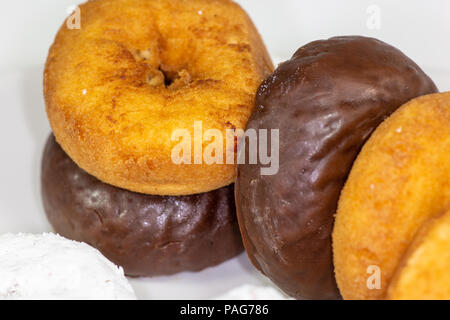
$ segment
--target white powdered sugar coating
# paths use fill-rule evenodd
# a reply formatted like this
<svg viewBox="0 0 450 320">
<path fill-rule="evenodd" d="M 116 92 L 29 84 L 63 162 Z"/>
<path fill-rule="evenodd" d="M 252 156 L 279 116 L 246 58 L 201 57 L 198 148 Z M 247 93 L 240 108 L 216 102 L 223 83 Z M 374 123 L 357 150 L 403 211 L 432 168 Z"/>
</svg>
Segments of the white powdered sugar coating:
<svg viewBox="0 0 450 320">
<path fill-rule="evenodd" d="M 6 234 L 0 236 L 0 299 L 136 299 L 134 292 L 122 270 L 104 257 L 99 251 L 86 244 L 66 239 L 58 235 L 49 233 L 39 235 L 27 234 Z"/>
<path fill-rule="evenodd" d="M 250 285 L 246 284 L 233 289 L 226 293 L 220 296 L 215 298 L 214 300 L 288 300 L 290 299 L 274 287 L 268 286 L 260 286 Z"/>
</svg>

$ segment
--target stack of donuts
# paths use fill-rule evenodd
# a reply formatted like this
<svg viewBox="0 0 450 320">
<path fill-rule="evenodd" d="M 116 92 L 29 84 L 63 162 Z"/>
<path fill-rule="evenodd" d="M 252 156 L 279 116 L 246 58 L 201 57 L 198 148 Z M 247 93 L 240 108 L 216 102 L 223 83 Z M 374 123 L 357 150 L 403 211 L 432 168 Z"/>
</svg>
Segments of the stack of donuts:
<svg viewBox="0 0 450 320">
<path fill-rule="evenodd" d="M 255 93 L 260 83 L 274 68 L 263 43 L 251 20 L 241 8 L 231 1 L 133 0 L 96 0 L 80 5 L 82 24 L 80 29 L 68 29 L 65 24 L 61 27 L 49 52 L 44 75 L 44 91 L 47 113 L 53 132 L 45 148 L 42 163 L 42 192 L 45 211 L 56 232 L 68 238 L 85 242 L 97 248 L 109 259 L 124 268 L 126 274 L 133 276 L 167 275 L 183 271 L 197 271 L 222 262 L 240 253 L 243 249 L 235 212 L 233 186 L 236 167 L 232 164 L 194 164 L 194 143 L 192 143 L 192 162 L 178 164 L 172 161 L 172 151 L 179 142 L 171 136 L 177 130 L 187 130 L 194 137 L 194 122 L 200 122 L 204 130 L 215 129 L 225 133 L 228 128 L 243 129 L 253 108 Z"/>
<path fill-rule="evenodd" d="M 45 147 L 42 165 L 42 196 L 47 215 L 56 232 L 66 237 L 91 244 L 132 276 L 166 275 L 184 271 L 197 271 L 224 261 L 240 253 L 244 246 L 252 263 L 287 294 L 297 299 L 450 299 L 450 277 L 446 272 L 450 266 L 450 157 L 450 93 L 440 93 L 431 79 L 409 58 L 396 48 L 376 39 L 358 36 L 335 37 L 306 44 L 275 70 L 258 32 L 245 12 L 230 0 L 94 0 L 81 5 L 82 25 L 78 31 L 62 26 L 49 53 L 44 76 L 44 93 L 48 117 L 53 131 Z M 278 171 L 262 175 L 263 161 L 249 161 L 251 151 L 245 133 L 229 144 L 225 137 L 229 130 L 277 130 L 279 139 L 266 141 L 278 150 Z M 174 132 L 180 129 L 193 140 L 181 161 L 174 161 L 174 151 L 179 141 Z M 230 150 L 235 159 L 231 162 L 204 162 L 207 146 L 213 140 L 225 147 L 209 155 L 227 160 Z M 211 129 L 220 134 L 205 139 L 202 134 Z M 236 165 L 237 158 L 246 160 Z"/>
</svg>

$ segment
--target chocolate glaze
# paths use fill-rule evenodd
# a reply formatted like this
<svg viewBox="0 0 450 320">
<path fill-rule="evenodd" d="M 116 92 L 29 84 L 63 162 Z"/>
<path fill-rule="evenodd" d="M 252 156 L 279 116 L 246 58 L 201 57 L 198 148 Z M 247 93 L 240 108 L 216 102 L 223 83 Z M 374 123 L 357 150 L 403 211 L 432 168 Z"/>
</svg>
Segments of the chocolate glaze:
<svg viewBox="0 0 450 320">
<path fill-rule="evenodd" d="M 168 275 L 183 271 L 197 271 L 220 263 L 242 252 L 243 248 L 235 214 L 233 186 L 225 187 L 211 192 L 188 196 L 156 196 L 140 194 L 117 188 L 104 183 L 91 176 L 78 167 L 66 154 L 51 135 L 43 153 L 41 182 L 44 207 L 48 218 L 56 232 L 68 238 L 85 242 L 99 249 L 105 256 L 118 265 L 123 266 L 126 274 L 133 276 L 145 276 Z"/>
<path fill-rule="evenodd" d="M 281 64 L 274 73 L 263 82 L 257 93 L 255 110 L 248 123 L 247 128 L 260 129 L 280 129 L 280 170 L 275 176 L 260 176 L 260 165 L 239 165 L 235 190 L 240 228 L 246 249 L 254 265 L 288 294 L 297 298 L 324 299 L 338 299 L 339 295 L 333 274 L 331 236 L 339 195 L 355 159 L 362 146 L 377 126 L 401 105 L 414 97 L 436 92 L 437 88 L 417 65 L 397 49 L 376 39 L 361 37 L 337 37 L 332 39 L 313 42 L 299 49 L 290 60 Z"/>
</svg>

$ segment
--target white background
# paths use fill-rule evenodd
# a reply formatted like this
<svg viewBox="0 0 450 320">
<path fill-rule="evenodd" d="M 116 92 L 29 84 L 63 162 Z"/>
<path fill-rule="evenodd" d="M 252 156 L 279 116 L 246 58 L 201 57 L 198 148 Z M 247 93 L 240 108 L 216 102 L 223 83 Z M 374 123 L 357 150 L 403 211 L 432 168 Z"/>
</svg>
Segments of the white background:
<svg viewBox="0 0 450 320">
<path fill-rule="evenodd" d="M 0 233 L 11 232 L 42 232 L 51 230 L 46 220 L 42 209 L 39 191 L 39 173 L 42 148 L 49 131 L 42 96 L 42 68 L 50 45 L 57 30 L 65 18 L 67 8 L 80 2 L 68 0 L 3 0 L 0 11 L 0 102 L 1 106 L 0 127 L 1 164 L 0 169 Z M 311 41 L 338 35 L 364 35 L 376 37 L 397 47 L 414 60 L 434 79 L 441 91 L 450 90 L 450 0 L 416 0 L 412 1 L 390 0 L 377 1 L 355 0 L 317 0 L 313 1 L 293 0 L 238 0 L 252 17 L 273 56 L 277 61 L 290 57 L 297 48 Z M 133 279 L 132 283 L 140 298 L 207 298 L 221 294 L 231 288 L 244 283 L 260 284 L 266 281 L 253 268 L 244 254 L 220 266 L 195 274 L 183 274 L 153 279 Z M 368 15 L 367 10 L 372 4 L 380 8 L 381 22 L 379 29 L 370 29 L 367 25 Z"/>
<path fill-rule="evenodd" d="M 444 0 L 319 0 L 238 0 L 253 19 L 264 39 L 271 53 L 286 57 L 291 54 L 300 46 L 310 41 L 333 36 L 354 34 L 374 36 L 397 47 L 421 65 L 435 65 L 450 69 L 450 40 L 450 1 Z M 47 51 L 57 30 L 66 16 L 66 9 L 71 5 L 82 2 L 71 0 L 18 0 L 8 1 L 4 0 L 1 7 L 0 18 L 0 38 L 2 42 L 0 53 L 0 70 L 13 69 L 20 67 L 41 65 L 46 57 Z M 381 10 L 381 30 L 369 30 L 366 25 L 368 15 L 365 10 L 371 5 L 378 5 Z"/>
</svg>

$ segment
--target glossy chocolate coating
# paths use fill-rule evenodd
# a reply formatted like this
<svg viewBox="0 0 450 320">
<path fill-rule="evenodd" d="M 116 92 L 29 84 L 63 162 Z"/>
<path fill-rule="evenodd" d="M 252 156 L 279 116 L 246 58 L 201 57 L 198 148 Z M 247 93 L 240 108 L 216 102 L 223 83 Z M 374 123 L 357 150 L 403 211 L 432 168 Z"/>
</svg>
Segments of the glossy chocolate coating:
<svg viewBox="0 0 450 320">
<path fill-rule="evenodd" d="M 82 170 L 70 159 L 57 143 L 52 135 L 48 140 L 43 154 L 41 183 L 44 207 L 48 218 L 57 233 L 68 238 L 85 242 L 97 248 L 109 259 L 124 268 L 126 274 L 132 276 L 145 276 L 168 275 L 183 271 L 198 271 L 207 267 L 216 265 L 242 252 L 243 248 L 235 213 L 233 186 L 225 187 L 211 192 L 188 196 L 154 196 L 135 193 L 105 184 Z"/>
<path fill-rule="evenodd" d="M 332 39 L 313 42 L 299 49 L 290 60 L 283 63 L 262 83 L 257 94 L 255 109 L 246 129 L 279 129 L 280 143 L 280 169 L 276 175 L 260 176 L 261 165 L 239 165 L 237 181 L 235 187 L 238 218 L 245 247 L 254 265 L 288 294 L 297 298 L 322 299 L 338 299 L 339 295 L 333 273 L 331 237 L 335 213 L 339 196 L 356 156 L 367 139 L 377 126 L 400 106 L 412 98 L 437 91 L 436 87 L 417 65 L 397 49 L 376 39 L 361 37 L 337 37 Z"/>
</svg>

